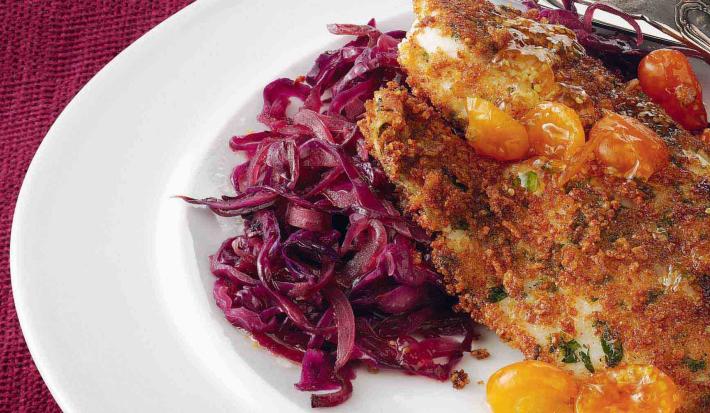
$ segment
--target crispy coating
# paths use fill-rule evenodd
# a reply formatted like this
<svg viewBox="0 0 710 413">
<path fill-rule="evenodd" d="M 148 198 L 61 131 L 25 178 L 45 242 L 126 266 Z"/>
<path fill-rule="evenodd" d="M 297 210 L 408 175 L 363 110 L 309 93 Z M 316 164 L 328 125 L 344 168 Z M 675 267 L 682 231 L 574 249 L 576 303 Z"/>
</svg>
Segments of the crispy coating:
<svg viewBox="0 0 710 413">
<path fill-rule="evenodd" d="M 413 94 L 431 102 L 454 127 L 465 129 L 467 120 L 465 102 L 467 97 L 476 96 L 489 100 L 518 120 L 539 102 L 557 101 L 577 110 L 586 131 L 608 110 L 637 117 L 666 139 L 669 144 L 698 149 L 697 140 L 684 139 L 687 135 L 661 110 L 639 94 L 638 90 L 628 94 L 623 80 L 611 75 L 599 60 L 587 55 L 572 31 L 562 26 L 541 23 L 527 18 L 519 10 L 497 7 L 485 0 L 414 0 L 414 9 L 417 19 L 399 48 L 399 61 L 407 73 L 407 81 Z"/>
<path fill-rule="evenodd" d="M 517 10 L 496 7 L 484 0 L 413 0 L 417 19 L 400 47 L 399 59 L 412 94 L 394 86 L 377 93 L 361 126 L 375 156 L 401 191 L 402 204 L 434 238 L 432 255 L 435 266 L 444 275 L 449 292 L 460 297 L 460 309 L 491 328 L 530 358 L 546 360 L 581 374 L 621 363 L 651 363 L 668 373 L 684 392 L 683 412 L 710 412 L 710 266 L 710 144 L 685 132 L 634 86 L 612 75 L 598 60 L 586 55 L 571 30 L 530 20 Z M 540 157 L 510 165 L 479 158 L 460 136 L 467 126 L 466 98 L 473 96 L 485 98 L 518 120 L 540 101 L 558 101 L 576 110 L 587 132 L 607 110 L 634 117 L 661 135 L 671 154 L 671 165 L 653 175 L 649 181 L 620 179 L 593 162 L 561 189 L 555 183 L 565 166 Z"/>
<path fill-rule="evenodd" d="M 479 157 L 428 102 L 411 95 L 407 90 L 392 83 L 367 104 L 367 117 L 359 124 L 374 156 L 400 191 L 402 207 L 433 236 L 432 261 L 444 278 L 449 293 L 459 296 L 459 309 L 491 328 L 530 358 L 552 362 L 580 374 L 624 363 L 651 363 L 669 374 L 684 392 L 684 412 L 706 412 L 710 406 L 709 370 L 692 361 L 707 360 L 710 354 L 710 209 L 710 172 L 695 156 L 684 156 L 679 143 L 676 153 L 678 162 L 655 174 L 649 181 L 627 180 L 610 175 L 594 163 L 584 173 L 561 189 L 555 183 L 560 171 L 555 164 L 541 157 L 509 165 Z M 536 186 L 526 185 L 535 175 Z"/>
<path fill-rule="evenodd" d="M 470 380 L 468 375 L 465 371 L 461 369 L 462 370 L 454 370 L 451 375 L 450 379 L 454 388 L 458 390 L 463 389 L 466 385 L 470 383 Z"/>
<path fill-rule="evenodd" d="M 488 350 L 484 348 L 479 348 L 481 349 L 475 349 L 471 351 L 471 355 L 478 360 L 483 360 L 491 356 Z"/>
</svg>

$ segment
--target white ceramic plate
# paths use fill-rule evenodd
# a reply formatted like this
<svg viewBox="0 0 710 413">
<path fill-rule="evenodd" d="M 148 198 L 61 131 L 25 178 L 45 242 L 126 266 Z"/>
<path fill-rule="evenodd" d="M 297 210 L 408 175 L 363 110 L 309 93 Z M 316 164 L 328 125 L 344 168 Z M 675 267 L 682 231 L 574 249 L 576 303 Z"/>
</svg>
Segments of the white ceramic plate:
<svg viewBox="0 0 710 413">
<path fill-rule="evenodd" d="M 309 394 L 294 390 L 300 369 L 254 346 L 250 340 L 223 319 L 211 296 L 212 279 L 206 259 L 226 237 L 238 230 L 232 223 L 170 197 L 175 194 L 214 195 L 228 190 L 227 173 L 239 159 L 226 148 L 229 136 L 258 128 L 254 118 L 261 105 L 260 91 L 274 77 L 303 75 L 319 52 L 343 43 L 325 30 L 326 22 L 364 22 L 375 16 L 385 29 L 407 28 L 412 21 L 409 0 L 251 1 L 218 0 L 195 3 L 148 33 L 106 66 L 76 97 L 51 128 L 30 167 L 18 201 L 12 229 L 11 260 L 13 290 L 21 325 L 35 362 L 61 408 L 67 412 L 158 411 L 209 411 L 276 412 L 309 411 Z M 492 351 L 492 358 L 481 362 L 466 356 L 463 363 L 473 383 L 459 392 L 449 384 L 387 371 L 375 375 L 360 371 L 351 401 L 330 411 L 486 412 L 483 386 L 475 384 L 503 365 L 521 358 L 487 331 L 479 345 Z"/>
</svg>

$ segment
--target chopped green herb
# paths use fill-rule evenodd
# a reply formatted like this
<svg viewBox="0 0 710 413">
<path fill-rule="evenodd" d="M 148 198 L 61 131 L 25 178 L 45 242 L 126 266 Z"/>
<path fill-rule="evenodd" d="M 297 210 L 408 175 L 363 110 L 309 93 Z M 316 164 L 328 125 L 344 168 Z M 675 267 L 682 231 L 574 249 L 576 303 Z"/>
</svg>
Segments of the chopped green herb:
<svg viewBox="0 0 710 413">
<path fill-rule="evenodd" d="M 586 348 L 586 352 L 585 352 L 581 350 L 578 352 L 579 356 L 582 360 L 585 367 L 590 373 L 594 373 L 596 371 L 595 370 L 591 361 L 590 354 L 590 350 L 589 346 L 585 345 L 584 348 Z"/>
<path fill-rule="evenodd" d="M 576 228 L 584 226 L 586 223 L 586 217 L 584 213 L 580 210 L 578 210 L 573 220 L 572 224 L 572 228 L 576 229 Z"/>
<path fill-rule="evenodd" d="M 492 303 L 496 303 L 506 298 L 508 295 L 503 286 L 497 286 L 489 289 L 488 294 L 488 301 Z"/>
<path fill-rule="evenodd" d="M 391 126 L 390 123 L 384 122 L 386 123 L 381 124 L 378 129 L 377 134 L 378 137 L 381 136 L 384 131 Z"/>
<path fill-rule="evenodd" d="M 567 342 L 563 342 L 560 346 L 560 348 L 563 352 L 563 357 L 562 361 L 565 363 L 575 363 L 579 361 L 576 353 L 581 347 L 579 343 L 575 340 L 571 340 Z"/>
<path fill-rule="evenodd" d="M 655 196 L 655 192 L 653 188 L 647 183 L 640 179 L 635 179 L 636 184 L 638 189 L 643 195 L 644 199 L 647 200 L 653 199 Z"/>
<path fill-rule="evenodd" d="M 469 230 L 470 228 L 468 222 L 464 219 L 460 219 L 455 221 L 454 220 L 453 227 L 454 229 L 459 230 Z"/>
<path fill-rule="evenodd" d="M 661 226 L 665 227 L 669 227 L 673 225 L 673 221 L 671 217 L 667 215 L 665 215 L 658 221 L 658 225 Z"/>
<path fill-rule="evenodd" d="M 683 364 L 684 364 L 693 372 L 695 372 L 706 369 L 706 361 L 703 359 L 694 359 L 686 355 L 683 359 Z"/>
<path fill-rule="evenodd" d="M 588 178 L 586 179 L 574 181 L 571 181 L 566 184 L 564 188 L 565 193 L 569 194 L 572 190 L 577 189 L 584 190 L 589 188 L 590 184 L 590 180 Z"/>
<path fill-rule="evenodd" d="M 647 291 L 647 295 L 646 304 L 647 305 L 651 304 L 657 301 L 659 297 L 663 294 L 663 291 L 659 289 L 652 289 Z"/>
<path fill-rule="evenodd" d="M 623 358 L 623 346 L 621 341 L 616 334 L 614 334 L 606 323 L 603 322 L 603 331 L 601 341 L 602 348 L 605 355 L 605 360 L 608 367 L 614 367 L 620 363 Z"/>
<path fill-rule="evenodd" d="M 464 184 L 460 182 L 455 174 L 446 168 L 444 168 L 443 171 L 444 174 L 455 187 L 465 192 L 469 190 L 469 188 Z"/>
<path fill-rule="evenodd" d="M 531 171 L 520 173 L 518 175 L 518 179 L 520 183 L 520 186 L 525 188 L 531 192 L 535 192 L 539 189 L 540 185 L 539 179 L 537 173 Z"/>
<path fill-rule="evenodd" d="M 662 234 L 668 234 L 668 229 L 672 227 L 673 223 L 673 220 L 667 215 L 663 217 L 656 223 L 656 232 Z"/>
<path fill-rule="evenodd" d="M 676 155 L 672 156 L 671 156 L 670 160 L 672 164 L 681 169 L 684 169 L 684 164 L 683 159 L 687 159 L 685 158 L 681 158 L 678 156 L 674 156 Z"/>
</svg>

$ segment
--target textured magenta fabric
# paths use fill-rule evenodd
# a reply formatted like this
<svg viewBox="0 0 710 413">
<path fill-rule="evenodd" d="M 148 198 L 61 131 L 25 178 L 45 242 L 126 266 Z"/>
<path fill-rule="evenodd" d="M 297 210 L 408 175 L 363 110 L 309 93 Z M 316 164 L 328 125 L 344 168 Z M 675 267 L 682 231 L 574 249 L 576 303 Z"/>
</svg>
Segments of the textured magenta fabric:
<svg viewBox="0 0 710 413">
<path fill-rule="evenodd" d="M 0 2 L 0 412 L 51 412 L 60 411 L 36 369 L 26 347 L 17 318 L 12 297 L 8 259 L 11 221 L 16 198 L 29 163 L 38 146 L 54 120 L 84 84 L 119 52 L 147 31 L 188 4 L 188 0 L 9 0 Z"/>
</svg>

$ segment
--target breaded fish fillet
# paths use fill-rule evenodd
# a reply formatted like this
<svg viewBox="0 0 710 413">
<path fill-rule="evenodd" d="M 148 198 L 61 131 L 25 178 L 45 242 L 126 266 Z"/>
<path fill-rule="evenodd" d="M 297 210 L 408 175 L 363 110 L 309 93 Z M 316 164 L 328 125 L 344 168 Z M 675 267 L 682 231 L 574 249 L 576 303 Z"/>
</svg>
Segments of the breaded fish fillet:
<svg viewBox="0 0 710 413">
<path fill-rule="evenodd" d="M 601 116 L 604 109 L 615 110 L 617 94 L 624 88 L 619 80 L 609 74 L 599 61 L 586 55 L 583 48 L 576 40 L 574 33 L 563 26 L 543 24 L 526 18 L 514 9 L 497 8 L 486 0 L 414 0 L 414 8 L 417 19 L 399 48 L 399 61 L 408 74 L 407 81 L 415 95 L 427 98 L 451 121 L 464 129 L 466 121 L 466 97 L 477 96 L 491 101 L 517 118 L 542 101 L 557 101 L 577 110 L 585 127 L 589 127 Z"/>
<path fill-rule="evenodd" d="M 367 106 L 367 115 L 360 125 L 375 157 L 401 192 L 402 206 L 433 236 L 432 259 L 451 293 L 459 296 L 461 308 L 532 358 L 552 362 L 578 373 L 629 363 L 653 364 L 669 374 L 683 391 L 683 412 L 710 412 L 710 197 L 710 148 L 676 125 L 663 111 L 611 74 L 596 60 L 587 56 L 566 29 L 526 20 L 516 11 L 495 8 L 483 0 L 415 1 L 418 18 L 399 54 L 414 95 L 395 85 L 377 92 Z M 671 153 L 671 165 L 655 173 L 648 181 L 622 178 L 608 174 L 603 166 L 593 162 L 563 188 L 556 185 L 561 169 L 541 157 L 511 164 L 481 158 L 459 134 L 466 126 L 465 97 L 485 97 L 517 118 L 539 101 L 558 100 L 579 111 L 586 129 L 602 116 L 602 108 L 637 118 L 661 136 Z M 524 53 L 541 57 L 552 66 L 553 83 L 537 84 L 537 75 L 516 64 L 496 64 L 510 50 L 533 45 Z"/>
<path fill-rule="evenodd" d="M 626 363 L 654 364 L 672 377 L 684 393 L 684 412 L 707 412 L 710 407 L 710 385 L 707 364 L 710 352 L 710 180 L 689 171 L 701 167 L 699 159 L 687 157 L 647 182 L 612 177 L 594 165 L 584 178 L 558 189 L 555 182 L 559 173 L 538 159 L 514 164 L 503 164 L 477 156 L 428 103 L 397 87 L 378 91 L 361 126 L 373 153 L 400 191 L 403 206 L 421 226 L 433 234 L 432 261 L 444 278 L 449 292 L 460 297 L 460 309 L 487 326 L 530 358 L 551 362 L 578 373 Z M 521 187 L 524 180 L 536 179 L 535 191 Z"/>
</svg>

